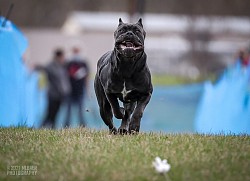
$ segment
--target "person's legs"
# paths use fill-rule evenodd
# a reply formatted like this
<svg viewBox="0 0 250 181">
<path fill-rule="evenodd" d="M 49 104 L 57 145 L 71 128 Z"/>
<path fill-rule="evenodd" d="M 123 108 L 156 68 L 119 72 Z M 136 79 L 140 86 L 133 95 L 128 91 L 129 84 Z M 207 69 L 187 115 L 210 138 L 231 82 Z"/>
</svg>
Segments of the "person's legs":
<svg viewBox="0 0 250 181">
<path fill-rule="evenodd" d="M 48 97 L 48 102 L 47 106 L 46 115 L 42 123 L 41 127 L 47 127 L 47 126 L 51 127 L 51 116 L 52 104 L 53 104 L 51 99 L 49 98 Z"/>
<path fill-rule="evenodd" d="M 51 119 L 52 125 L 52 129 L 55 129 L 56 121 L 56 117 L 60 108 L 61 104 L 61 100 L 54 100 L 52 112 Z"/>
<path fill-rule="evenodd" d="M 76 105 L 78 109 L 79 119 L 79 125 L 83 127 L 87 126 L 86 125 L 86 123 L 83 116 L 84 111 L 83 110 L 83 96 L 79 96 L 75 101 L 76 102 L 75 106 Z"/>
<path fill-rule="evenodd" d="M 49 97 L 48 101 L 47 116 L 46 116 L 44 121 L 42 125 L 44 127 L 48 126 L 53 128 L 52 129 L 56 128 L 55 127 L 55 120 L 61 104 L 61 101 L 59 100 L 54 99 Z"/>
<path fill-rule="evenodd" d="M 65 128 L 70 126 L 71 112 L 72 102 L 71 98 L 70 98 L 66 100 L 66 107 L 67 111 L 66 109 L 65 125 L 64 126 Z"/>
</svg>

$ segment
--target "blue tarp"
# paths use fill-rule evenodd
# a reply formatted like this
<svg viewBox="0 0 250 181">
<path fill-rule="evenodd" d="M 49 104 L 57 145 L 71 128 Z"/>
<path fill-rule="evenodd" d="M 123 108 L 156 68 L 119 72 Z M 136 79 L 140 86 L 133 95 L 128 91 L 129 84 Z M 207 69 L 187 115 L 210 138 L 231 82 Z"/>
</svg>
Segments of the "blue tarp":
<svg viewBox="0 0 250 181">
<path fill-rule="evenodd" d="M 36 112 L 35 108 L 37 99 L 35 94 L 37 94 L 36 88 L 37 82 L 37 75 L 34 73 L 30 74 L 23 62 L 22 57 L 28 45 L 28 41 L 25 37 L 15 25 L 8 20 L 5 27 L 0 27 L 0 86 L 1 84 L 0 93 L 0 125 L 5 126 L 20 125 L 33 126 L 36 119 Z M 1 17 L 0 16 L 0 26 L 5 18 Z"/>
<path fill-rule="evenodd" d="M 144 131 L 170 132 L 174 133 L 181 132 L 195 132 L 194 125 L 194 120 L 196 112 L 196 109 L 198 105 L 203 88 L 203 84 L 192 84 L 188 85 L 168 86 L 155 86 L 152 97 L 148 105 L 145 110 L 141 123 L 141 130 Z M 84 103 L 85 107 L 88 111 L 85 111 L 84 116 L 86 120 L 88 127 L 99 129 L 107 129 L 107 126 L 103 122 L 100 116 L 96 98 L 94 93 L 93 80 L 90 83 L 90 95 L 86 96 Z M 57 119 L 57 128 L 61 128 L 65 120 L 65 108 L 63 106 Z M 72 116 L 72 127 L 78 127 L 78 122 L 77 117 L 78 113 L 74 112 Z M 114 122 L 117 128 L 120 126 L 121 121 L 114 118 Z"/>
<path fill-rule="evenodd" d="M 217 134 L 223 133 L 228 134 L 250 134 L 250 85 L 249 81 L 250 77 L 250 67 L 242 67 L 239 62 L 236 65 L 229 69 L 224 73 L 219 81 L 214 85 L 210 82 L 206 82 L 204 86 L 204 91 L 199 107 L 197 111 L 197 116 L 195 122 L 196 130 L 200 133 L 213 133 Z"/>
</svg>

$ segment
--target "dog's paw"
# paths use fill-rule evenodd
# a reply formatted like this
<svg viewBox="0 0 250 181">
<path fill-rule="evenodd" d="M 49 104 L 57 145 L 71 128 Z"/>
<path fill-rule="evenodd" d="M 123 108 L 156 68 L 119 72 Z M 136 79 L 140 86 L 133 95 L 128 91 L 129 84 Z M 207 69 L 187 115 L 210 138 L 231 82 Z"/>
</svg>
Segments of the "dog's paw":
<svg viewBox="0 0 250 181">
<path fill-rule="evenodd" d="M 109 129 L 109 133 L 115 135 L 119 132 L 117 130 L 114 126 L 112 129 Z"/>
<path fill-rule="evenodd" d="M 132 130 L 128 132 L 130 135 L 135 135 L 139 134 L 139 131 L 136 131 Z"/>
<path fill-rule="evenodd" d="M 124 135 L 128 133 L 128 130 L 124 128 L 119 128 L 118 131 L 119 134 Z"/>
<path fill-rule="evenodd" d="M 140 124 L 135 124 L 133 123 L 129 125 L 129 134 L 135 134 L 139 133 L 140 128 Z"/>
</svg>

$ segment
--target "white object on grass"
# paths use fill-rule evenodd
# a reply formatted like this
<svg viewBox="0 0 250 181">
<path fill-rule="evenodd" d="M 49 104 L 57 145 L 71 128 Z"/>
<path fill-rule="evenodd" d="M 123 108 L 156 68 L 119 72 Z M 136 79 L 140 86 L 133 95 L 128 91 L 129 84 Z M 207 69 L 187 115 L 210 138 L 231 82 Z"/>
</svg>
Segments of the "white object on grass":
<svg viewBox="0 0 250 181">
<path fill-rule="evenodd" d="M 167 173 L 170 169 L 171 168 L 170 164 L 168 164 L 166 159 L 162 160 L 161 159 L 160 157 L 156 157 L 154 161 L 152 163 L 155 169 L 158 173 Z"/>
</svg>

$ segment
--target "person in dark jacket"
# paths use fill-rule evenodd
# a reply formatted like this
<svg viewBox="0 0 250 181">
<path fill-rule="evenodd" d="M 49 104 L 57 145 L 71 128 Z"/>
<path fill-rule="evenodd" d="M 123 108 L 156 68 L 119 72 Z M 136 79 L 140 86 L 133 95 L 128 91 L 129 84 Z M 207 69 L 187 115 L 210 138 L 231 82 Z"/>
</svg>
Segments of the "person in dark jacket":
<svg viewBox="0 0 250 181">
<path fill-rule="evenodd" d="M 68 73 L 70 79 L 71 89 L 72 90 L 69 98 L 67 104 L 67 112 L 66 116 L 65 127 L 69 127 L 70 126 L 71 112 L 75 109 L 77 109 L 80 126 L 86 127 L 86 123 L 84 119 L 83 114 L 84 113 L 83 108 L 84 94 L 86 93 L 88 81 L 89 69 L 88 65 L 85 59 L 83 59 L 80 55 L 80 49 L 77 47 L 73 47 L 75 48 L 72 48 L 73 57 L 71 59 L 66 65 Z"/>
<path fill-rule="evenodd" d="M 47 73 L 48 87 L 48 91 L 47 95 L 48 97 L 48 101 L 47 112 L 44 120 L 42 124 L 42 127 L 48 127 L 55 128 L 56 122 L 56 117 L 60 108 L 60 107 L 67 97 L 70 95 L 71 89 L 70 83 L 66 68 L 65 67 L 65 62 L 64 51 L 61 49 L 56 49 L 54 53 L 54 58 L 52 62 L 47 66 L 42 69 Z"/>
</svg>

